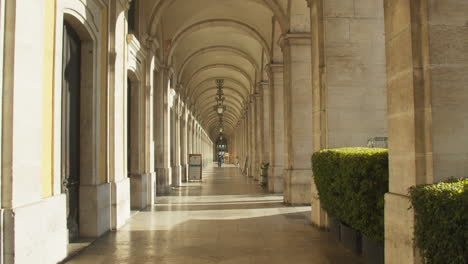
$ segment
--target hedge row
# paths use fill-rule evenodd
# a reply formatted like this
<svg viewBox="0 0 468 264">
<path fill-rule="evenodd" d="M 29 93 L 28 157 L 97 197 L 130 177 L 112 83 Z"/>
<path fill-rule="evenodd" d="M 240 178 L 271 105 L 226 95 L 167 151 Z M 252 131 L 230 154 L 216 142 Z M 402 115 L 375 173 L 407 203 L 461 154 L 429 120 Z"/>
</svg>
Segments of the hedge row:
<svg viewBox="0 0 468 264">
<path fill-rule="evenodd" d="M 428 185 L 421 185 L 410 188 L 410 193 L 412 204 L 416 214 L 415 233 L 416 244 L 420 248 L 422 256 L 425 258 L 427 264 L 468 264 L 468 179 L 462 180 L 452 180 L 448 182 Z"/>
<path fill-rule="evenodd" d="M 330 215 L 344 223 L 360 231 L 367 236 L 377 241 L 384 241 L 384 195 L 388 190 L 388 150 L 384 149 L 368 148 L 343 148 L 326 150 L 314 153 L 312 157 L 313 170 L 314 176 L 322 206 Z"/>
</svg>

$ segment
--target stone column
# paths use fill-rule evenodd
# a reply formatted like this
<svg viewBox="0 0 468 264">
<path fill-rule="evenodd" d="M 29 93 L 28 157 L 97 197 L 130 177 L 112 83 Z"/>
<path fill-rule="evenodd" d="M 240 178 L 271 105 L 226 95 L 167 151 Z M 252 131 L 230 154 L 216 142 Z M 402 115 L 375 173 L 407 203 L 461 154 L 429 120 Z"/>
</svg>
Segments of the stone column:
<svg viewBox="0 0 468 264">
<path fill-rule="evenodd" d="M 182 182 L 187 182 L 188 180 L 188 155 L 189 150 L 188 146 L 189 142 L 189 132 L 190 128 L 189 127 L 189 114 L 187 105 L 184 105 L 183 111 L 182 122 L 182 133 L 181 142 L 182 146 L 181 147 L 182 149 L 181 154 L 182 178 Z"/>
<path fill-rule="evenodd" d="M 252 96 L 250 96 L 249 99 L 247 111 L 247 122 L 248 124 L 247 129 L 248 159 L 247 172 L 248 172 L 247 176 L 249 177 L 253 177 L 253 173 L 254 159 L 254 150 L 253 146 L 254 142 L 253 127 L 253 107 Z"/>
<path fill-rule="evenodd" d="M 311 46 L 312 73 L 313 109 L 313 151 L 316 152 L 321 150 L 327 147 L 327 123 L 326 100 L 327 99 L 326 82 L 325 53 L 324 44 L 323 0 L 307 0 L 310 9 L 311 35 L 313 36 Z M 318 227 L 324 228 L 328 226 L 328 217 L 326 212 L 322 209 L 314 179 L 312 176 L 311 185 L 311 222 Z"/>
<path fill-rule="evenodd" d="M 244 137 L 245 156 L 245 160 L 246 160 L 244 168 L 244 172 L 245 176 L 249 176 L 249 175 L 251 168 L 251 159 L 250 136 L 250 127 L 249 108 L 249 104 L 247 101 L 246 104 L 244 111 L 244 125 L 245 123 L 244 129 L 244 133 L 245 139 Z"/>
<path fill-rule="evenodd" d="M 260 111 L 259 120 L 260 127 L 258 136 L 261 140 L 261 162 L 268 163 L 270 162 L 270 155 L 269 151 L 270 147 L 270 91 L 269 82 L 265 81 L 261 83 L 259 106 Z"/>
<path fill-rule="evenodd" d="M 255 140 L 254 144 L 255 152 L 255 161 L 254 172 L 255 178 L 259 181 L 261 181 L 260 174 L 260 168 L 263 161 L 263 142 L 264 138 L 262 136 L 263 132 L 261 120 L 262 121 L 261 115 L 263 114 L 263 106 L 262 91 L 261 93 L 262 88 L 262 84 L 258 83 L 256 86 L 256 91 L 254 97 L 254 113 L 255 125 L 254 130 Z"/>
<path fill-rule="evenodd" d="M 248 158 L 248 154 L 246 144 L 247 140 L 246 139 L 246 113 L 244 108 L 243 112 L 241 129 L 239 132 L 241 136 L 241 149 L 242 157 L 241 164 L 242 172 L 245 173 L 246 169 L 246 159 Z"/>
<path fill-rule="evenodd" d="M 250 114 L 251 128 L 250 132 L 251 138 L 251 151 L 252 161 L 251 168 L 252 170 L 250 176 L 254 178 L 254 180 L 258 181 L 259 177 L 258 173 L 257 146 L 256 148 L 257 142 L 257 111 L 256 96 L 257 95 L 253 94 L 250 99 Z"/>
<path fill-rule="evenodd" d="M 191 129 L 190 138 L 191 136 L 190 145 L 190 154 L 195 154 L 195 129 L 196 129 L 195 125 L 195 121 L 192 112 L 190 117 L 191 121 Z"/>
<path fill-rule="evenodd" d="M 155 140 L 155 150 L 156 184 L 157 188 L 156 193 L 158 195 L 167 195 L 170 190 L 170 177 L 171 173 L 170 160 L 170 112 L 169 97 L 168 76 L 168 72 L 167 68 L 162 68 L 156 72 L 154 80 L 155 82 L 156 95 L 154 97 L 154 112 L 155 120 L 154 124 Z"/>
<path fill-rule="evenodd" d="M 385 198 L 385 263 L 422 263 L 418 251 L 414 243 L 413 236 L 415 219 L 413 210 L 409 210 L 410 204 L 408 189 L 414 185 L 423 184 L 444 180 L 451 176 L 464 178 L 468 169 L 468 151 L 467 140 L 459 140 L 465 138 L 468 131 L 467 123 L 468 99 L 466 71 L 468 67 L 468 25 L 466 21 L 468 6 L 464 0 L 442 1 L 405 1 L 387 0 L 384 4 L 387 65 L 389 144 L 389 191 Z"/>
<path fill-rule="evenodd" d="M 270 192 L 277 193 L 283 192 L 284 188 L 284 142 L 285 138 L 284 129 L 284 107 L 277 107 L 284 105 L 284 101 L 283 88 L 284 84 L 283 77 L 283 64 L 270 64 L 268 70 L 270 79 L 269 86 L 271 91 L 269 99 L 269 111 L 270 115 L 269 126 L 269 146 L 270 151 L 269 156 L 270 162 L 268 186 Z"/>
<path fill-rule="evenodd" d="M 124 97 L 127 92 L 125 89 L 125 83 L 123 79 L 125 66 L 126 46 L 124 45 L 126 36 L 125 31 L 125 21 L 118 18 L 121 13 L 125 11 L 126 7 L 121 5 L 120 2 L 111 2 L 111 6 L 109 14 L 109 20 L 115 23 L 109 23 L 109 32 L 115 32 L 115 35 L 110 33 L 109 46 L 109 58 L 108 111 L 109 111 L 108 122 L 109 131 L 108 138 L 108 153 L 109 165 L 108 169 L 109 179 L 111 186 L 111 229 L 116 230 L 125 224 L 130 215 L 130 180 L 127 176 L 127 172 L 125 166 L 127 163 L 124 156 L 126 145 L 124 140 L 126 128 L 124 120 L 124 114 L 126 115 L 124 108 Z"/>
<path fill-rule="evenodd" d="M 311 194 L 311 183 L 312 172 L 310 159 L 313 152 L 312 123 L 313 104 L 312 100 L 311 65 L 311 38 L 309 33 L 289 33 L 281 36 L 280 43 L 284 57 L 284 85 L 285 155 L 285 181 L 284 198 L 286 203 L 293 204 L 310 204 Z"/>
<path fill-rule="evenodd" d="M 198 151 L 198 123 L 195 118 L 194 123 L 194 140 L 193 153 L 198 154 L 199 154 Z"/>
<path fill-rule="evenodd" d="M 127 125 L 133 125 L 132 131 L 135 131 L 131 135 L 127 135 L 127 140 L 130 140 L 131 152 L 126 151 L 130 161 L 130 168 L 128 168 L 130 180 L 130 200 L 132 209 L 139 210 L 146 208 L 149 203 L 148 199 L 149 169 L 146 165 L 146 160 L 149 155 L 149 152 L 147 148 L 147 116 L 149 92 L 146 86 L 142 83 L 135 82 L 135 85 L 131 87 L 131 105 L 129 121 L 127 121 Z"/>
<path fill-rule="evenodd" d="M 180 151 L 181 147 L 180 136 L 181 111 L 180 106 L 180 100 L 177 94 L 173 107 L 173 131 L 171 135 L 173 139 L 170 141 L 174 144 L 171 149 L 175 152 L 173 154 L 172 175 L 172 186 L 177 187 L 181 185 L 181 174 Z"/>
</svg>

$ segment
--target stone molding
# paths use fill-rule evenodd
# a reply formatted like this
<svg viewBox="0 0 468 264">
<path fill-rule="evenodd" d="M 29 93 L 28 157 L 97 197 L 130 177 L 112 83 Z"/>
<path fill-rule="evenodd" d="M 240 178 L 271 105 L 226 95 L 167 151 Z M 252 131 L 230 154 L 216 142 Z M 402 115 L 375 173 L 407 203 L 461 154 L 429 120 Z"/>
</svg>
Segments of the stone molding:
<svg viewBox="0 0 468 264">
<path fill-rule="evenodd" d="M 281 35 L 278 41 L 278 45 L 280 46 L 283 51 L 285 47 L 286 46 L 310 46 L 311 44 L 311 36 L 310 32 L 303 32 L 301 33 L 288 33 Z"/>
</svg>

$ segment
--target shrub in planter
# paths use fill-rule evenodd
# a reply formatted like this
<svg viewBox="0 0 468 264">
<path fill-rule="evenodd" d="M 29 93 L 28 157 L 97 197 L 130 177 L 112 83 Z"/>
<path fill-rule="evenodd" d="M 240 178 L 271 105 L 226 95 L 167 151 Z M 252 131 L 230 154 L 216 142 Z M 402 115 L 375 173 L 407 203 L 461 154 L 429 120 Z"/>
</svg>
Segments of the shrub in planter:
<svg viewBox="0 0 468 264">
<path fill-rule="evenodd" d="M 333 237 L 339 241 L 340 240 L 341 240 L 341 225 L 340 221 L 330 216 L 329 219 L 328 223 L 330 232 L 332 233 Z"/>
<path fill-rule="evenodd" d="M 436 264 L 440 263 L 449 264 L 468 264 L 468 179 L 462 179 L 428 185 L 420 185 L 410 188 L 410 194 L 416 217 L 415 222 L 415 239 L 416 243 L 419 248 L 424 259 L 427 264 Z"/>
<path fill-rule="evenodd" d="M 362 253 L 361 240 L 361 233 L 357 230 L 344 224 L 341 224 L 341 241 L 345 247 L 357 254 L 361 254 Z"/>
<path fill-rule="evenodd" d="M 383 264 L 384 262 L 384 242 L 382 241 L 376 241 L 371 239 L 364 235 L 362 237 L 362 250 L 366 263 L 373 264 Z"/>
<path fill-rule="evenodd" d="M 388 150 L 384 149 L 366 148 L 343 148 L 341 149 L 335 149 L 325 150 L 315 153 L 312 157 L 314 179 L 317 186 L 322 207 L 332 216 L 350 226 L 360 231 L 369 238 L 378 241 L 384 241 L 384 195 L 388 190 Z"/>
</svg>

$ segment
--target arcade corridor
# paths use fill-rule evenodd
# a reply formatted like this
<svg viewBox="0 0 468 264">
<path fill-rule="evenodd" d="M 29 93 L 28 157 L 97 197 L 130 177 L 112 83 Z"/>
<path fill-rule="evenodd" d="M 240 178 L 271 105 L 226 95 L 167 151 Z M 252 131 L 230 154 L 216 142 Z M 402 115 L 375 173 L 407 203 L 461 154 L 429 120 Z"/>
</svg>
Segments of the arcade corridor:
<svg viewBox="0 0 468 264">
<path fill-rule="evenodd" d="M 189 263 L 194 264 L 212 264 L 285 263 L 306 264 L 345 263 L 360 263 L 359 259 L 343 248 L 327 234 L 312 227 L 309 220 L 310 206 L 300 207 L 286 207 L 282 202 L 282 196 L 267 194 L 254 182 L 240 174 L 238 169 L 233 167 L 208 169 L 204 173 L 203 183 L 190 183 L 172 191 L 170 196 L 158 197 L 156 205 L 133 216 L 124 227 L 117 232 L 111 232 L 100 239 L 66 264 L 111 263 L 128 264 L 133 263 L 144 264 L 148 263 L 169 264 Z"/>
<path fill-rule="evenodd" d="M 219 263 L 352 264 L 362 262 L 321 229 L 334 229 L 336 219 L 357 229 L 376 242 L 380 260 L 387 264 L 420 264 L 425 252 L 436 252 L 419 247 L 415 233 L 420 218 L 412 205 L 410 189 L 468 177 L 468 0 L 458 0 L 89 0 L 0 0 L 0 264 L 119 263 Z M 319 165 L 311 159 L 315 153 L 339 148 L 376 147 L 388 147 L 388 164 L 378 165 L 382 181 L 375 189 L 373 177 L 346 177 L 359 182 L 342 182 L 347 193 L 360 193 L 350 187 L 370 186 L 381 194 L 348 201 L 369 201 L 379 204 L 379 211 L 369 209 L 366 217 L 342 203 L 326 206 L 328 200 L 320 189 L 320 175 L 314 171 Z M 200 167 L 205 169 L 203 183 L 186 183 L 191 179 L 200 177 Z M 461 232 L 449 230 L 445 239 L 434 239 L 436 245 Z M 238 167 L 214 168 L 219 161 Z M 91 241 L 96 241 L 76 255 L 72 253 Z M 352 225 L 345 216 L 351 215 L 361 224 Z M 433 224 L 435 232 L 449 225 Z M 268 180 L 268 188 L 262 189 L 258 183 Z M 451 256 L 444 247 L 439 256 Z M 448 213 L 468 212 L 452 208 Z M 347 196 L 333 192 L 332 196 L 342 198 Z M 459 253 L 457 247 L 446 247 Z"/>
</svg>

